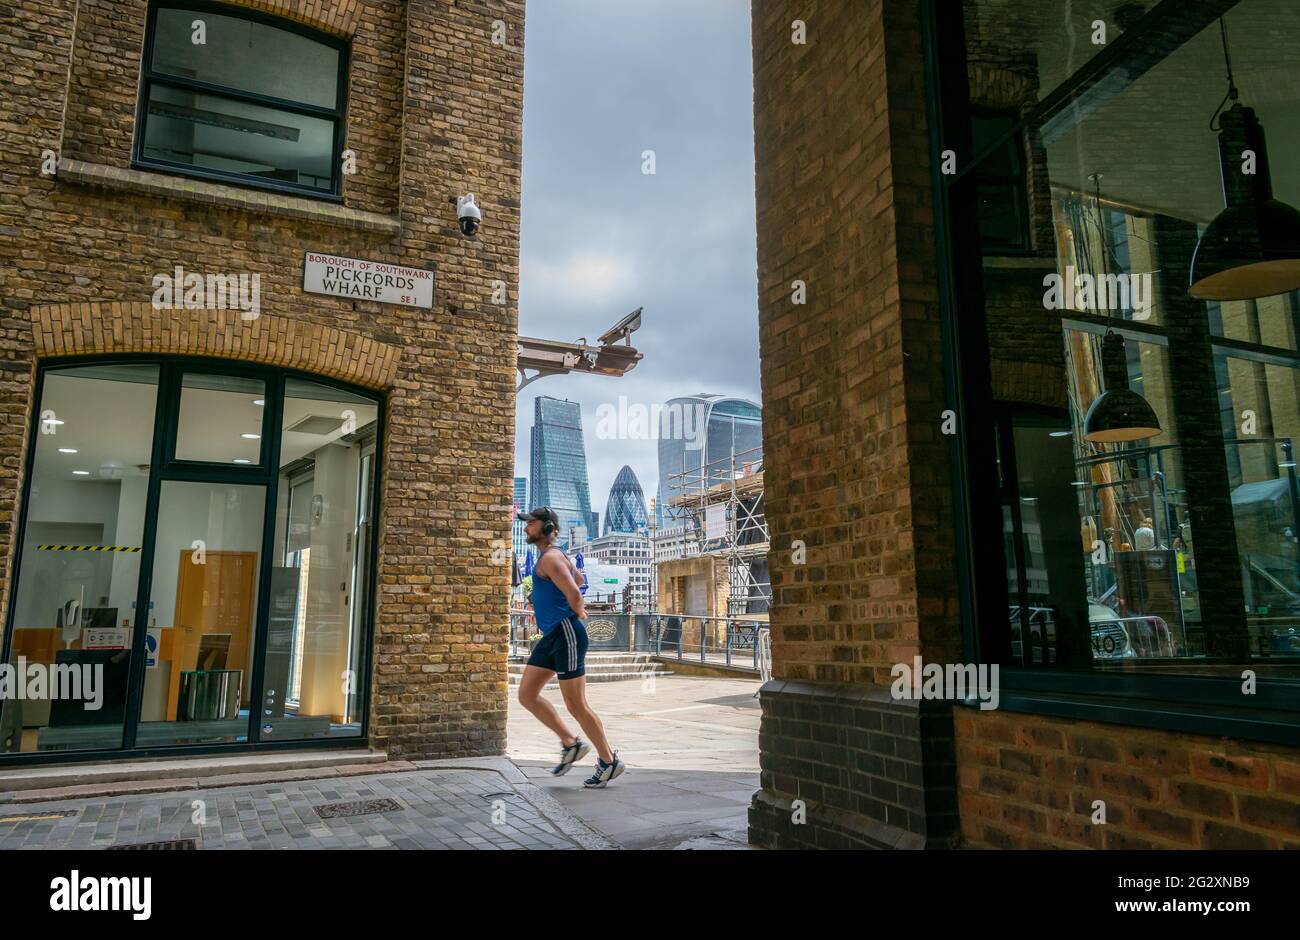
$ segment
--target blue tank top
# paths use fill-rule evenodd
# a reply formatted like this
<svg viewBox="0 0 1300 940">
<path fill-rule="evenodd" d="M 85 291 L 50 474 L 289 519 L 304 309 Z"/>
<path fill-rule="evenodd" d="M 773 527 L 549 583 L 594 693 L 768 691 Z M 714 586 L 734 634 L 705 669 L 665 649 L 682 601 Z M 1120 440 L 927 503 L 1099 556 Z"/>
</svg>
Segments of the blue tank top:
<svg viewBox="0 0 1300 940">
<path fill-rule="evenodd" d="M 538 627 L 543 635 L 547 634 L 566 619 L 577 616 L 564 594 L 551 580 L 534 573 L 531 595 L 531 599 Z M 552 548 L 544 550 L 538 560 L 545 556 Z"/>
</svg>

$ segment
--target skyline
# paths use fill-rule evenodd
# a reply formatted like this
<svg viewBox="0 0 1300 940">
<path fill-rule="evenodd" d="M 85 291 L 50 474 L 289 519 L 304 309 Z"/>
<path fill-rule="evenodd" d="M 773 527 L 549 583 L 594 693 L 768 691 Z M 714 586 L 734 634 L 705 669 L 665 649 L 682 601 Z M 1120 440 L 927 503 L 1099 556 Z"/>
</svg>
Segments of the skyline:
<svg viewBox="0 0 1300 940">
<path fill-rule="evenodd" d="M 631 339 L 646 358 L 623 379 L 587 375 L 547 377 L 523 389 L 516 401 L 515 474 L 527 475 L 533 402 L 540 395 L 580 404 L 591 492 L 603 500 L 623 464 L 630 464 L 649 496 L 658 491 L 657 439 L 605 441 L 596 436 L 597 408 L 626 400 L 646 406 L 702 391 L 759 401 L 751 28 L 748 4 L 735 0 L 705 5 L 669 0 L 652 6 L 567 0 L 526 23 L 524 144 L 519 333 L 562 340 L 593 338 L 636 307 L 644 307 L 644 325 Z M 644 150 L 655 151 L 655 175 L 642 174 Z"/>
<path fill-rule="evenodd" d="M 660 499 L 659 467 L 662 457 L 659 438 L 657 432 L 647 441 L 656 448 L 655 484 L 648 489 L 641 475 L 628 463 L 623 463 L 606 490 L 604 502 L 597 503 L 597 494 L 601 492 L 591 481 L 591 456 L 594 449 L 586 445 L 590 426 L 579 416 L 581 436 L 583 441 L 582 456 L 587 478 L 587 499 L 590 511 L 603 522 L 609 510 L 609 503 L 625 472 L 629 472 L 642 491 L 643 506 L 649 518 L 655 518 L 656 514 L 651 508 L 651 499 Z M 540 399 L 551 399 L 564 404 L 578 405 L 581 412 L 581 403 L 539 393 L 534 398 L 534 418 L 527 431 L 529 445 L 523 457 L 527 462 L 528 472 L 515 474 L 517 493 L 517 480 L 525 480 L 529 502 L 528 509 L 536 508 L 534 484 L 531 475 L 537 465 L 533 452 L 536 439 L 536 402 Z M 595 452 L 607 457 L 615 451 L 602 451 L 601 448 L 611 444 L 639 444 L 648 442 L 637 438 L 603 438 L 594 430 L 595 437 Z M 761 404 L 754 400 L 737 397 L 726 397 L 704 393 L 699 395 L 679 396 L 678 401 L 701 398 L 712 398 L 721 401 L 739 401 L 758 409 L 761 430 Z M 687 434 L 692 433 L 689 421 L 685 429 Z M 671 403 L 653 403 L 666 407 Z"/>
</svg>

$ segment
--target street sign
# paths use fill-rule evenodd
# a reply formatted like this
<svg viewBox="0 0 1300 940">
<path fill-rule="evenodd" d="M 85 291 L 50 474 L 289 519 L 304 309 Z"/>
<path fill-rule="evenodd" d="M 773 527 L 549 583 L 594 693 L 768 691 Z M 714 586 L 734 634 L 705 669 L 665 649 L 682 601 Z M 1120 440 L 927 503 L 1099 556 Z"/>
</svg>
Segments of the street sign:
<svg viewBox="0 0 1300 940">
<path fill-rule="evenodd" d="M 425 308 L 433 307 L 434 276 L 432 271 L 381 262 L 356 259 L 308 251 L 304 258 L 303 291 L 334 296 Z"/>
</svg>

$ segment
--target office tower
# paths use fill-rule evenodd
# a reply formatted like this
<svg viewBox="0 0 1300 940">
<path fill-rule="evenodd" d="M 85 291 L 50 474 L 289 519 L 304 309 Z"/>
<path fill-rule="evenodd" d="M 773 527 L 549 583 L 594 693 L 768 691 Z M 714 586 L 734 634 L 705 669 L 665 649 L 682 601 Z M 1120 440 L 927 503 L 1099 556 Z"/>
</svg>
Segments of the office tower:
<svg viewBox="0 0 1300 940">
<path fill-rule="evenodd" d="M 631 609 L 636 613 L 650 610 L 651 574 L 651 549 L 647 532 L 643 529 L 638 532 L 607 532 L 599 538 L 589 540 L 583 547 L 583 553 L 589 564 L 596 562 L 625 567 L 628 571 Z"/>
<path fill-rule="evenodd" d="M 635 533 L 647 527 L 648 523 L 643 490 L 635 474 L 629 466 L 625 465 L 619 472 L 611 488 L 607 504 L 604 534 L 608 535 L 615 532 L 628 533 Z"/>
<path fill-rule="evenodd" d="M 585 527 L 588 533 L 595 532 L 595 520 L 591 509 L 588 477 L 579 404 L 540 395 L 535 401 L 535 416 L 531 439 L 530 480 L 531 491 L 530 508 L 546 506 L 555 511 L 560 520 L 560 544 L 567 547 L 567 532 L 574 527 Z"/>
<path fill-rule="evenodd" d="M 514 516 L 512 523 L 512 549 L 514 556 L 518 559 L 522 559 L 527 549 L 525 530 L 525 522 L 516 518 L 520 512 L 525 512 L 532 508 L 527 505 L 527 478 L 516 476 L 514 480 L 513 498 Z"/>
<path fill-rule="evenodd" d="M 762 462 L 762 430 L 760 406 L 752 401 L 713 394 L 700 393 L 695 395 L 672 399 L 664 407 L 660 423 L 658 451 L 659 474 L 656 522 L 660 528 L 683 524 L 688 515 L 669 501 L 684 488 L 694 491 L 722 482 L 747 464 Z"/>
</svg>

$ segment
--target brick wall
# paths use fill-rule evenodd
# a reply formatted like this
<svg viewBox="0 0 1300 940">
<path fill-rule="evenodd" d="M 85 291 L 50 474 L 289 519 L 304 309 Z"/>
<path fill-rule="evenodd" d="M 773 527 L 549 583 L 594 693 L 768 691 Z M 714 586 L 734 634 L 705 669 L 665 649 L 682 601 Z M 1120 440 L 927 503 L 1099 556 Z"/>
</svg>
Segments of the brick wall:
<svg viewBox="0 0 1300 940">
<path fill-rule="evenodd" d="M 916 770 L 939 802 L 929 807 L 867 796 L 890 788 L 890 777 L 875 762 L 895 759 L 895 745 L 862 723 L 884 719 L 871 708 L 849 705 L 858 694 L 877 696 L 890 683 L 890 667 L 918 655 L 950 662 L 960 655 L 947 450 L 940 428 L 944 397 L 919 5 L 905 0 L 867 0 L 859 3 L 754 1 L 753 16 L 760 348 L 763 395 L 766 503 L 771 531 L 773 682 L 763 693 L 762 787 L 751 810 L 751 838 L 766 845 L 831 844 L 851 831 L 876 833 L 867 842 L 942 843 L 955 821 L 940 797 L 952 787 L 952 758 L 944 756 L 942 734 Z M 791 800 L 810 794 L 807 829 L 789 825 Z M 807 304 L 791 304 L 792 280 L 806 282 Z M 806 22 L 807 44 L 791 43 L 791 22 Z M 806 545 L 806 564 L 793 564 L 792 541 Z M 860 733 L 861 753 L 835 736 Z M 844 729 L 818 719 L 831 713 L 850 722 Z M 907 725 L 904 736 L 919 735 L 919 722 Z"/>
<path fill-rule="evenodd" d="M 9 64 L 0 103 L 0 264 L 0 561 L 9 572 L 36 357 L 32 307 L 93 303 L 100 312 L 149 303 L 152 276 L 179 266 L 198 272 L 258 272 L 265 317 L 336 331 L 359 355 L 362 339 L 398 349 L 401 362 L 386 381 L 387 400 L 371 742 L 400 757 L 501 753 L 505 742 L 507 569 L 490 562 L 494 544 L 509 544 L 514 415 L 524 17 L 524 0 L 369 0 L 336 4 L 277 0 L 245 5 L 276 10 L 351 40 L 346 147 L 356 151 L 358 173 L 345 178 L 343 206 L 166 176 L 129 170 L 146 5 L 144 0 L 20 0 L 0 8 L 0 51 Z M 437 283 L 432 311 L 302 293 L 303 255 L 308 249 L 434 269 Z M 476 192 L 485 220 L 474 241 L 459 235 L 452 198 Z M 244 325 L 233 317 L 219 324 L 221 348 L 237 348 Z M 60 174 L 41 176 L 41 153 L 47 148 L 60 153 Z M 492 21 L 507 23 L 507 47 L 491 45 Z M 490 303 L 497 278 L 510 287 L 506 306 Z"/>
<path fill-rule="evenodd" d="M 955 716 L 962 835 L 971 846 L 1029 848 L 1202 848 L 1219 849 L 1300 848 L 1300 755 L 1292 748 L 998 711 L 988 712 L 960 709 Z M 1093 824 L 1094 802 L 1105 802 L 1106 824 Z"/>
</svg>

